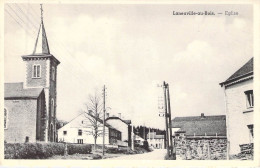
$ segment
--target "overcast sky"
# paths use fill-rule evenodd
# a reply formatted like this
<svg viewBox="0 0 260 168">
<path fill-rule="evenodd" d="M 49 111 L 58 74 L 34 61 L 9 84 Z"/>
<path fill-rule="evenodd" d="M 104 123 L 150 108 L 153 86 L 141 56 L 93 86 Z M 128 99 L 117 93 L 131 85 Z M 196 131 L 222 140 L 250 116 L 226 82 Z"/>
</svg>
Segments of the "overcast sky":
<svg viewBox="0 0 260 168">
<path fill-rule="evenodd" d="M 135 125 L 142 124 L 153 127 L 164 128 L 164 119 L 158 116 L 158 97 L 164 91 L 155 86 L 165 80 L 170 86 L 172 117 L 181 116 L 193 116 L 202 113 L 206 115 L 217 115 L 224 114 L 224 98 L 223 91 L 219 84 L 230 76 L 253 56 L 252 47 L 253 36 L 252 29 L 252 6 L 248 5 L 153 5 L 133 4 L 117 5 L 69 4 L 65 5 L 44 4 L 44 22 L 51 52 L 61 63 L 58 67 L 57 110 L 57 119 L 69 120 L 78 115 L 89 95 L 96 91 L 101 92 L 104 84 L 107 88 L 107 104 L 111 109 L 110 114 L 122 113 L 123 119 L 131 119 Z M 5 6 L 5 82 L 24 82 L 25 66 L 20 56 L 32 53 L 40 21 L 40 4 L 10 4 Z M 172 11 L 214 11 L 215 13 L 229 11 L 237 11 L 240 15 L 234 16 L 217 15 L 213 16 L 173 16 Z"/>
</svg>

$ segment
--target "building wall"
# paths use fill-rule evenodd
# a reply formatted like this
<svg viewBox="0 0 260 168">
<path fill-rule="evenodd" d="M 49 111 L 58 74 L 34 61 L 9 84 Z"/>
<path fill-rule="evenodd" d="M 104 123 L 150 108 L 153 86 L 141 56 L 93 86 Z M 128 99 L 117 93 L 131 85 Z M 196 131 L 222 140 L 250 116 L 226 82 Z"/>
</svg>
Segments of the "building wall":
<svg viewBox="0 0 260 168">
<path fill-rule="evenodd" d="M 36 142 L 36 119 L 37 113 L 36 115 L 37 109 L 37 100 L 35 99 L 23 100 L 19 100 L 15 99 L 17 100 L 6 100 L 4 101 L 5 107 L 6 108 L 8 112 L 7 129 L 4 130 L 4 138 L 6 142 L 11 143 L 24 143 L 27 135 L 29 138 L 29 142 Z"/>
<path fill-rule="evenodd" d="M 148 138 L 147 140 L 150 147 L 152 147 L 158 149 L 162 149 L 166 148 L 164 147 L 165 143 L 164 144 L 164 139 L 155 139 L 151 138 L 151 139 Z"/>
<path fill-rule="evenodd" d="M 244 92 L 248 90 L 253 90 L 253 80 L 248 80 L 234 85 L 232 85 L 226 88 L 226 106 L 227 118 L 228 138 L 230 142 L 230 154 L 237 154 L 241 151 L 239 145 L 244 144 L 252 143 L 252 139 L 248 128 L 247 125 L 253 124 L 253 109 L 247 109 L 246 102 L 246 96 Z"/>
<path fill-rule="evenodd" d="M 127 124 L 118 119 L 110 119 L 106 121 L 108 124 L 117 129 L 121 132 L 122 141 L 129 141 L 129 135 L 130 137 L 129 133 L 129 129 Z"/>
<path fill-rule="evenodd" d="M 78 143 L 78 139 L 83 139 L 83 143 L 92 144 L 94 144 L 94 138 L 92 134 L 88 132 L 92 131 L 92 129 L 91 128 L 87 128 L 90 124 L 87 118 L 85 118 L 81 116 L 80 116 L 78 117 L 67 124 L 58 130 L 58 141 L 63 142 L 74 143 Z M 109 144 L 109 131 L 108 127 L 105 127 L 105 144 Z M 103 142 L 103 137 L 102 135 L 97 138 L 97 144 L 102 144 Z M 78 134 L 78 130 L 80 129 L 82 130 L 82 134 L 80 137 Z M 101 124 L 99 128 L 100 131 L 104 130 L 103 129 L 103 125 Z M 67 135 L 64 135 L 63 131 L 67 131 Z M 82 125 L 82 120 L 85 123 L 83 124 Z"/>
</svg>

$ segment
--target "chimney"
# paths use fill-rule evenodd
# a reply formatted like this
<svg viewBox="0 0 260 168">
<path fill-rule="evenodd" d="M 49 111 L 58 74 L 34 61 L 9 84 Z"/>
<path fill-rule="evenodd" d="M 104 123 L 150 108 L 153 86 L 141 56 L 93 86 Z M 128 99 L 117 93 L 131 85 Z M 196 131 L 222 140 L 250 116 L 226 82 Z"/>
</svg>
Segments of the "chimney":
<svg viewBox="0 0 260 168">
<path fill-rule="evenodd" d="M 121 113 L 118 113 L 118 117 L 121 118 Z"/>
<path fill-rule="evenodd" d="M 109 118 L 109 113 L 106 113 L 106 118 Z"/>
<path fill-rule="evenodd" d="M 204 113 L 201 113 L 201 118 L 204 119 L 205 117 Z"/>
</svg>

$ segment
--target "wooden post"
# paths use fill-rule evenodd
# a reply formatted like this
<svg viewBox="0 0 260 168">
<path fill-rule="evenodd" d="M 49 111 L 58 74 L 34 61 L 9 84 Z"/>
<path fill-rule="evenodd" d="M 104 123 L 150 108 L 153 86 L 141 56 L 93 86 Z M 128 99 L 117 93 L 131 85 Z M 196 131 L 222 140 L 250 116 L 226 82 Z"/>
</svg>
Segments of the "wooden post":
<svg viewBox="0 0 260 168">
<path fill-rule="evenodd" d="M 164 95 L 165 109 L 165 119 L 166 131 L 166 135 L 165 139 L 166 143 L 167 155 L 170 156 L 169 149 L 169 145 L 168 130 L 168 120 L 167 122 L 168 118 L 167 120 L 168 115 L 167 110 L 167 104 L 166 89 L 167 87 L 165 81 L 163 83 Z"/>
<path fill-rule="evenodd" d="M 175 147 L 173 143 L 172 134 L 172 129 L 171 116 L 171 112 L 170 99 L 169 86 L 167 83 L 167 90 L 168 106 L 168 111 L 169 117 L 168 115 L 169 124 L 169 128 L 170 136 L 169 134 L 170 140 L 170 145 L 171 157 L 172 155 L 175 159 L 173 160 L 176 160 L 176 157 L 175 152 L 176 154 L 175 149 Z"/>
<path fill-rule="evenodd" d="M 106 95 L 105 90 L 106 89 L 104 84 L 103 93 L 103 138 L 102 153 L 103 157 L 104 155 L 104 150 L 105 146 L 104 148 L 105 144 L 105 110 L 106 112 L 105 105 L 105 93 Z"/>
</svg>

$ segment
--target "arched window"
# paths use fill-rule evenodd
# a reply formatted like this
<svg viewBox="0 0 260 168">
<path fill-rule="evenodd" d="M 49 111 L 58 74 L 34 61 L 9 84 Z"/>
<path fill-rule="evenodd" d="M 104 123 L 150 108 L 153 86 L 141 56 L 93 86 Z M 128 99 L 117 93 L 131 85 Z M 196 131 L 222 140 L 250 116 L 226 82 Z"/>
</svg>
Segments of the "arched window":
<svg viewBox="0 0 260 168">
<path fill-rule="evenodd" d="M 52 80 L 55 80 L 55 69 L 56 68 L 52 67 Z"/>
<path fill-rule="evenodd" d="M 52 97 L 51 102 L 51 115 L 53 118 L 54 114 L 55 104 L 54 103 L 54 99 Z"/>
<path fill-rule="evenodd" d="M 7 129 L 8 124 L 7 126 L 8 122 L 7 124 L 8 120 L 8 113 L 6 108 L 4 108 L 4 129 Z"/>
</svg>

